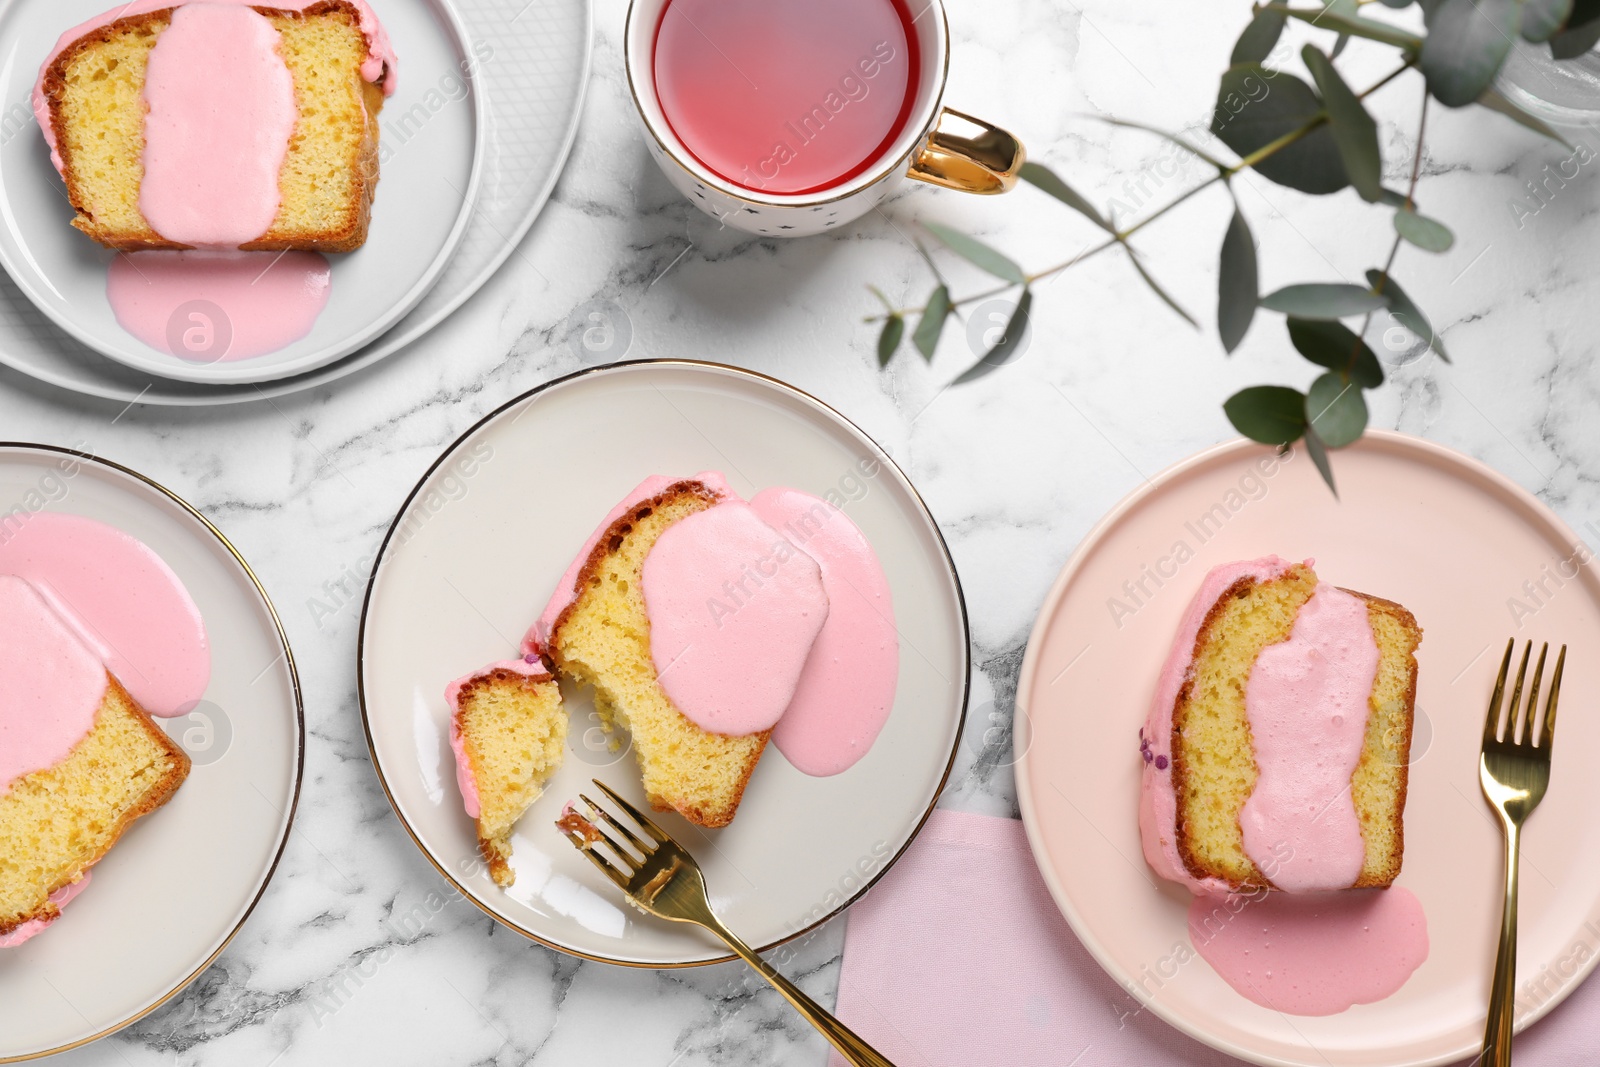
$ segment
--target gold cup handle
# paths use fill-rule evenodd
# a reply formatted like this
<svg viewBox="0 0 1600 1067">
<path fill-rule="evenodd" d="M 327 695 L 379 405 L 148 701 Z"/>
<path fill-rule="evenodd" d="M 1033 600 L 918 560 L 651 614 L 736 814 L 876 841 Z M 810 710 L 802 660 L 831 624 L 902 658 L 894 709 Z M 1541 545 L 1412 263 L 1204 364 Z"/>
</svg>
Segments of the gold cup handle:
<svg viewBox="0 0 1600 1067">
<path fill-rule="evenodd" d="M 1007 131 L 961 112 L 945 107 L 929 136 L 926 146 L 911 164 L 908 176 L 938 186 L 978 194 L 996 194 L 1009 191 L 1017 184 L 1019 172 L 1026 160 L 1026 152 L 1020 141 Z"/>
</svg>

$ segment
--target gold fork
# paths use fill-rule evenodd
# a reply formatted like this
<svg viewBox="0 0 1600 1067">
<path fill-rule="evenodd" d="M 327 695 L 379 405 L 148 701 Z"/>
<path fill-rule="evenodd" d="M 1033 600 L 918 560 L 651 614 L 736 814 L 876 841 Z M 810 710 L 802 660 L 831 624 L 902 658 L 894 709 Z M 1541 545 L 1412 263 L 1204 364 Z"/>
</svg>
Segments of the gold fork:
<svg viewBox="0 0 1600 1067">
<path fill-rule="evenodd" d="M 787 999 L 854 1067 L 893 1067 L 892 1063 L 775 970 L 719 920 L 710 907 L 702 871 L 691 855 L 647 816 L 596 778 L 593 783 L 634 821 L 649 840 L 641 837 L 584 794 L 579 797 L 592 813 L 588 818 L 571 806 L 557 824 L 570 841 L 640 908 L 663 919 L 698 925 L 718 936 Z M 616 862 L 594 847 L 603 842 L 616 857 Z M 596 819 L 619 835 L 621 840 L 594 824 Z"/>
<path fill-rule="evenodd" d="M 1483 736 L 1479 776 L 1485 797 L 1500 818 L 1505 838 L 1505 890 L 1501 933 L 1491 992 L 1481 1060 L 1483 1067 L 1510 1067 L 1517 937 L 1517 897 L 1521 826 L 1545 796 L 1549 781 L 1553 736 L 1566 650 L 1562 645 L 1550 684 L 1541 730 L 1535 739 L 1537 704 L 1549 644 L 1543 644 L 1525 706 L 1521 701 L 1532 641 L 1524 649 L 1505 720 L 1503 740 L 1500 735 L 1501 704 L 1515 643 L 1513 638 L 1507 646 L 1490 703 Z"/>
</svg>

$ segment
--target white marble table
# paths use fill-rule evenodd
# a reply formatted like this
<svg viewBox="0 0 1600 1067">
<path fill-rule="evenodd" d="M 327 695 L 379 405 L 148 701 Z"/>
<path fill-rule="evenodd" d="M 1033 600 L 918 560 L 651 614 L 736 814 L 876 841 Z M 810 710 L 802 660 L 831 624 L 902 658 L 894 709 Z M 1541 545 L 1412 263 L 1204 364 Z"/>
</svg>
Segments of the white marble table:
<svg viewBox="0 0 1600 1067">
<path fill-rule="evenodd" d="M 908 239 L 919 220 L 940 220 L 985 235 L 1033 267 L 1058 261 L 1090 238 L 1084 222 L 1032 190 L 989 201 L 917 187 L 846 233 L 790 244 L 748 240 L 693 212 L 653 169 L 632 117 L 619 54 L 623 0 L 600 0 L 595 78 L 575 153 L 551 205 L 497 279 L 432 337 L 375 370 L 311 395 L 212 411 L 178 412 L 87 401 L 0 374 L 0 437 L 87 448 L 143 471 L 188 498 L 235 540 L 272 592 L 295 646 L 307 697 L 308 759 L 298 824 L 272 887 L 231 948 L 184 995 L 121 1034 L 59 1058 L 70 1064 L 606 1064 L 823 1064 L 824 1044 L 739 967 L 653 973 L 578 962 L 520 939 L 455 899 L 403 832 L 378 786 L 360 729 L 354 670 L 360 579 L 398 504 L 438 451 L 477 418 L 519 392 L 584 365 L 572 343 L 571 309 L 597 298 L 624 308 L 633 336 L 626 357 L 689 357 L 734 363 L 781 377 L 835 405 L 884 443 L 921 488 L 951 544 L 968 593 L 978 674 L 967 737 L 944 805 L 1004 815 L 1017 811 L 1004 732 L 1029 626 L 1052 578 L 1092 522 L 1145 476 L 1231 434 L 1220 402 L 1247 383 L 1310 384 L 1313 369 L 1293 354 L 1278 316 L 1262 316 L 1237 354 L 1226 359 L 1210 327 L 1226 197 L 1212 189 L 1140 235 L 1154 270 L 1208 325 L 1196 334 L 1142 290 L 1128 265 L 1108 256 L 1041 288 L 1031 344 L 1021 362 L 974 385 L 942 391 L 974 357 L 954 330 L 931 367 L 904 353 L 886 375 L 874 366 L 869 281 L 900 299 L 921 299 L 926 276 Z M 1589 259 L 1600 244 L 1600 187 L 1587 165 L 1572 179 L 1546 181 L 1570 153 L 1491 114 L 1435 111 L 1419 194 L 1426 211 L 1453 224 L 1459 241 L 1444 257 L 1403 250 L 1396 275 L 1445 330 L 1456 364 L 1424 360 L 1396 370 L 1374 405 L 1373 424 L 1424 435 L 1479 457 L 1540 495 L 1592 542 L 1600 538 L 1600 372 L 1594 359 L 1600 316 Z M 1158 142 L 1079 117 L 1093 111 L 1181 127 L 1202 123 L 1247 4 L 1158 5 L 1117 0 L 955 0 L 952 103 L 1009 126 L 1095 200 L 1147 211 L 1203 172 L 1163 176 Z M 1246 175 L 1239 192 L 1262 244 L 1263 286 L 1348 277 L 1380 262 L 1392 237 L 1388 215 L 1344 195 L 1308 200 Z M 783 967 L 825 1002 L 833 998 L 845 925 L 840 919 L 780 956 Z M 1376 98 L 1393 182 L 1411 153 L 1418 88 L 1404 78 Z M 420 905 L 430 917 L 419 929 L 394 922 Z M 981 281 L 949 263 L 964 288 Z"/>
</svg>

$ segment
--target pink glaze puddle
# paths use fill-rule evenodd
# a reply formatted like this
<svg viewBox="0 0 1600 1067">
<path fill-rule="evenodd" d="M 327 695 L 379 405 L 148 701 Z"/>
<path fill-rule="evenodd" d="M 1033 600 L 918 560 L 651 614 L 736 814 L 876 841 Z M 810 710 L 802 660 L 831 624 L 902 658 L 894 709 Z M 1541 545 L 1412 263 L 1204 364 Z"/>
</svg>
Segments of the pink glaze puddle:
<svg viewBox="0 0 1600 1067">
<path fill-rule="evenodd" d="M 17 947 L 46 930 L 56 919 L 31 920 L 22 924 L 8 934 L 0 935 L 0 949 Z M 67 884 L 49 895 L 49 900 L 64 912 L 68 903 L 75 898 L 89 886 L 93 872 L 86 868 L 77 882 Z"/>
<path fill-rule="evenodd" d="M 1365 860 L 1365 846 L 1351 791 L 1351 778 L 1364 746 L 1371 692 L 1380 659 L 1363 600 L 1323 582 L 1298 614 L 1289 640 L 1263 649 L 1251 670 L 1245 695 L 1258 779 L 1239 816 L 1245 852 L 1263 871 L 1287 850 L 1288 856 L 1270 876 L 1274 885 L 1288 893 L 1343 889 L 1355 883 Z"/>
<path fill-rule="evenodd" d="M 1426 917 L 1418 897 L 1403 887 L 1380 890 L 1356 890 L 1298 895 L 1263 890 L 1252 895 L 1195 896 L 1188 911 L 1189 936 L 1199 953 L 1239 994 L 1264 1007 L 1294 1015 L 1322 1016 L 1340 1013 L 1354 1005 L 1377 1002 L 1397 991 L 1426 959 L 1429 949 Z"/>
<path fill-rule="evenodd" d="M 467 815 L 475 820 L 482 810 L 476 781 L 465 747 L 460 724 L 460 692 L 466 684 L 498 670 L 506 670 L 542 681 L 551 680 L 552 676 L 537 656 L 530 654 L 519 660 L 495 662 L 448 684 L 445 695 L 451 711 L 449 739 L 455 760 L 457 781 Z"/>
<path fill-rule="evenodd" d="M 280 208 L 279 176 L 298 117 L 294 81 L 279 52 L 280 35 L 265 17 L 245 6 L 193 2 L 178 9 L 150 52 L 144 90 L 147 109 L 139 208 L 152 227 L 168 240 L 200 248 L 233 249 L 261 237 L 271 226 Z"/>
<path fill-rule="evenodd" d="M 750 505 L 764 521 L 818 562 L 829 606 L 827 618 L 813 645 L 793 698 L 776 727 L 772 740 L 788 760 L 805 774 L 820 777 L 835 775 L 856 764 L 871 748 L 892 710 L 899 669 L 899 643 L 889 582 L 870 543 L 845 513 L 813 495 L 776 486 L 760 492 Z"/>
<path fill-rule="evenodd" d="M 772 729 L 791 702 L 811 649 L 830 612 L 818 562 L 783 538 L 748 503 L 728 501 L 674 523 L 659 537 L 643 565 L 642 588 L 650 625 L 652 655 L 660 686 L 679 711 L 704 731 L 743 737 Z"/>
<path fill-rule="evenodd" d="M 107 296 L 118 323 L 145 344 L 190 362 L 206 364 L 247 359 L 277 351 L 308 335 L 328 302 L 331 290 L 331 269 L 325 256 L 309 252 L 267 253 L 188 251 L 122 254 L 113 259 L 107 274 Z"/>
<path fill-rule="evenodd" d="M 81 516 L 43 511 L 0 525 L 0 573 L 24 578 L 74 629 L 136 701 L 154 716 L 171 717 L 187 714 L 202 698 L 209 682 L 211 665 L 208 637 L 199 611 L 179 578 L 157 554 L 139 540 L 111 526 Z"/>
</svg>

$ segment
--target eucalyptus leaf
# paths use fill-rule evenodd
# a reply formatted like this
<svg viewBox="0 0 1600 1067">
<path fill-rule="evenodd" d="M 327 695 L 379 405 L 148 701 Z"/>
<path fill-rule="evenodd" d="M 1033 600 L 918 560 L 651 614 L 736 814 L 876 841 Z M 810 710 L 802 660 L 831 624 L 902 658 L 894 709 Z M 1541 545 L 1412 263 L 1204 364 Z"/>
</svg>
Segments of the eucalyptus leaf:
<svg viewBox="0 0 1600 1067">
<path fill-rule="evenodd" d="M 1322 477 L 1337 499 L 1338 492 L 1329 456 L 1325 445 L 1314 429 L 1308 427 L 1304 436 L 1307 451 Z"/>
<path fill-rule="evenodd" d="M 1022 351 L 1020 344 L 1029 326 L 1033 295 L 1031 289 L 1025 288 L 1011 317 L 1008 321 L 1001 338 L 978 363 L 956 378 L 952 384 L 964 384 L 984 377 L 1018 358 Z"/>
<path fill-rule="evenodd" d="M 1306 283 L 1287 286 L 1261 298 L 1260 307 L 1306 319 L 1327 320 L 1368 313 L 1390 305 L 1389 297 L 1378 295 L 1365 288 L 1347 283 Z"/>
<path fill-rule="evenodd" d="M 1347 33 L 1340 33 L 1337 38 L 1329 54 L 1330 58 L 1336 59 L 1340 56 L 1347 46 L 1350 40 L 1350 35 Z"/>
<path fill-rule="evenodd" d="M 905 321 L 899 314 L 893 314 L 886 320 L 878 341 L 878 357 L 880 368 L 887 366 L 900 346 L 905 330 Z"/>
<path fill-rule="evenodd" d="M 1573 147 L 1562 134 L 1535 116 L 1519 107 L 1497 90 L 1491 87 L 1479 96 L 1477 103 L 1486 108 L 1497 112 L 1528 128 L 1569 148 Z M 1600 33 L 1600 24 L 1597 24 L 1597 33 Z M 1585 47 L 1582 51 L 1586 52 L 1589 47 Z"/>
<path fill-rule="evenodd" d="M 1600 0 L 1573 0 L 1571 12 L 1564 26 L 1565 30 L 1572 30 L 1600 20 Z"/>
<path fill-rule="evenodd" d="M 1237 204 L 1223 241 L 1220 258 L 1219 298 L 1217 319 L 1218 331 L 1225 349 L 1230 354 L 1242 341 L 1252 322 L 1259 299 L 1257 254 L 1253 237 L 1242 213 Z"/>
<path fill-rule="evenodd" d="M 1382 162 L 1376 125 L 1360 100 L 1340 75 L 1329 58 L 1310 44 L 1302 49 L 1302 59 L 1312 74 L 1325 105 L 1336 144 L 1348 178 L 1362 198 L 1370 202 L 1378 200 L 1382 193 Z"/>
<path fill-rule="evenodd" d="M 1258 10 L 1237 41 L 1230 57 L 1230 64 L 1257 62 L 1266 59 L 1278 42 L 1287 19 L 1282 12 L 1264 8 Z"/>
<path fill-rule="evenodd" d="M 949 288 L 941 283 L 933 292 L 926 303 L 923 314 L 913 335 L 913 343 L 926 360 L 932 360 L 951 308 Z"/>
<path fill-rule="evenodd" d="M 1573 12 L 1573 0 L 1523 0 L 1521 14 L 1520 33 L 1529 42 L 1544 42 L 1560 30 L 1568 21 Z"/>
<path fill-rule="evenodd" d="M 1419 65 L 1426 79 L 1429 92 L 1445 106 L 1458 107 L 1474 102 L 1493 82 L 1519 33 L 1521 20 L 1519 0 L 1442 0 L 1434 14 L 1429 34 L 1421 49 Z"/>
<path fill-rule="evenodd" d="M 1395 213 L 1393 221 L 1396 232 L 1408 242 L 1426 251 L 1437 253 L 1447 252 L 1454 242 L 1453 233 L 1444 225 L 1435 220 L 1408 210 L 1401 209 Z"/>
<path fill-rule="evenodd" d="M 1366 272 L 1367 280 L 1375 289 L 1383 278 L 1383 293 L 1388 298 L 1390 312 L 1400 324 L 1424 341 L 1448 364 L 1450 360 L 1441 338 L 1436 333 L 1427 317 L 1405 292 L 1391 274 L 1385 279 L 1380 271 L 1374 269 Z"/>
<path fill-rule="evenodd" d="M 1103 230 L 1111 232 L 1114 228 L 1089 201 L 1074 190 L 1050 169 L 1040 164 L 1031 161 L 1024 164 L 1018 173 L 1020 178 L 1047 193 L 1087 217 Z"/>
<path fill-rule="evenodd" d="M 944 225 L 933 223 L 924 223 L 925 227 L 950 249 L 980 268 L 1000 279 L 1020 285 L 1026 284 L 1026 278 L 1021 268 L 1013 261 L 987 244 Z"/>
<path fill-rule="evenodd" d="M 1361 388 L 1376 388 L 1384 382 L 1384 373 L 1373 350 L 1352 331 L 1337 321 L 1313 320 L 1289 317 L 1287 323 L 1290 339 L 1297 351 L 1309 361 L 1346 376 Z"/>
<path fill-rule="evenodd" d="M 1330 372 L 1319 377 L 1312 385 L 1306 396 L 1305 408 L 1307 423 L 1324 444 L 1332 448 L 1345 447 L 1360 438 L 1367 425 L 1368 413 L 1361 386 L 1335 372 Z"/>
<path fill-rule="evenodd" d="M 1322 101 L 1304 81 L 1286 72 L 1270 71 L 1255 63 L 1233 65 L 1223 74 L 1210 131 L 1242 158 L 1324 117 Z M 1273 182 L 1304 192 L 1318 195 L 1336 192 L 1349 184 L 1332 131 L 1324 124 L 1254 165 L 1254 169 Z"/>
<path fill-rule="evenodd" d="M 1305 398 L 1298 390 L 1280 386 L 1258 386 L 1243 389 L 1224 403 L 1225 413 L 1236 430 L 1249 439 L 1265 444 L 1284 446 L 1296 441 L 1306 430 Z"/>
<path fill-rule="evenodd" d="M 1410 6 L 1415 0 L 1379 0 L 1385 6 L 1394 9 L 1403 9 Z"/>
<path fill-rule="evenodd" d="M 1587 53 L 1600 41 L 1600 22 L 1591 21 L 1556 34 L 1550 38 L 1550 47 L 1553 58 L 1560 60 L 1574 59 Z"/>
<path fill-rule="evenodd" d="M 1379 194 L 1378 202 L 1397 208 L 1405 208 L 1408 203 L 1408 198 L 1405 194 L 1384 187 Z"/>
<path fill-rule="evenodd" d="M 1154 293 L 1175 312 L 1193 327 L 1199 328 L 1198 322 L 1159 284 L 1142 264 L 1139 257 L 1132 248 L 1128 247 L 1129 257 L 1135 269 Z"/>
</svg>

